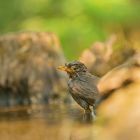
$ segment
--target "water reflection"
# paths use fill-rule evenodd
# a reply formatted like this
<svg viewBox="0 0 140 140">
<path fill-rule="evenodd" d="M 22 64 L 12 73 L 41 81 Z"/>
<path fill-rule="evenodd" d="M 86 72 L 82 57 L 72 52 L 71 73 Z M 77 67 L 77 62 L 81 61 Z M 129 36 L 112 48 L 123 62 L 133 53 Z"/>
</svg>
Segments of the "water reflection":
<svg viewBox="0 0 140 140">
<path fill-rule="evenodd" d="M 30 119 L 30 113 L 26 110 L 20 110 L 18 111 L 10 111 L 6 112 L 8 111 L 4 112 L 0 112 L 0 121 L 11 121 L 22 120 L 26 120 Z"/>
<path fill-rule="evenodd" d="M 37 140 L 88 140 L 92 140 L 94 136 L 92 130 L 92 125 L 91 120 L 85 120 L 83 122 L 83 111 L 78 108 L 74 108 L 70 106 L 66 107 L 61 106 L 59 107 L 56 105 L 53 105 L 49 106 L 41 106 L 37 107 L 35 106 L 23 108 L 7 110 L 0 110 L 0 139 L 5 140 L 28 140 L 32 139 Z"/>
</svg>

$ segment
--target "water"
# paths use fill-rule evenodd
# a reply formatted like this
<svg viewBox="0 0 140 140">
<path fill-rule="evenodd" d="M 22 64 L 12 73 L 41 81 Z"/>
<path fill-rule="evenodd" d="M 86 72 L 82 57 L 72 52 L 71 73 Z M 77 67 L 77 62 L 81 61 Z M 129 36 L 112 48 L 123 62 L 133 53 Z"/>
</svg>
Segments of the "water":
<svg viewBox="0 0 140 140">
<path fill-rule="evenodd" d="M 93 128 L 94 124 L 90 122 L 85 122 L 83 119 L 83 112 L 84 111 L 79 108 L 75 108 L 74 106 L 65 106 L 52 105 L 48 106 L 40 106 L 24 107 L 20 107 L 8 109 L 0 109 L 0 140 L 92 140 L 96 137 L 96 132 Z"/>
</svg>

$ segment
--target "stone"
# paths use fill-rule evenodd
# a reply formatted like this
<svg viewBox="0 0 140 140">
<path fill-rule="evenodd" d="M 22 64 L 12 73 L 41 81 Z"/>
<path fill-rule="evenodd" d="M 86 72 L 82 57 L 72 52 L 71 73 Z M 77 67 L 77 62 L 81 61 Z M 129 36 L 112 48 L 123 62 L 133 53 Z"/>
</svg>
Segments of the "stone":
<svg viewBox="0 0 140 140">
<path fill-rule="evenodd" d="M 9 106 L 14 105 L 18 105 L 36 103 L 45 103 L 66 96 L 62 93 L 66 91 L 66 84 L 65 80 L 66 80 L 65 76 L 57 70 L 57 66 L 64 64 L 65 60 L 60 43 L 58 38 L 55 34 L 51 33 L 43 32 L 20 32 L 18 33 L 13 33 L 5 35 L 0 35 L 0 105 L 5 105 Z"/>
</svg>

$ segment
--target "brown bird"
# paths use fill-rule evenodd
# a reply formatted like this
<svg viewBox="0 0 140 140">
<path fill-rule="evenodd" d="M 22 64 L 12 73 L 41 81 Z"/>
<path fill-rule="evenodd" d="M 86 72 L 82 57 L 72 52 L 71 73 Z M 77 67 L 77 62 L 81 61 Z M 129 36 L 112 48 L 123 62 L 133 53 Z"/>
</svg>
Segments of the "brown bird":
<svg viewBox="0 0 140 140">
<path fill-rule="evenodd" d="M 68 85 L 69 91 L 74 100 L 85 110 L 85 113 L 89 113 L 91 114 L 92 112 L 90 108 L 91 105 L 93 108 L 94 117 L 95 115 L 95 104 L 97 99 L 99 95 L 99 92 L 97 86 L 96 86 L 99 79 L 99 78 L 89 73 L 86 66 L 81 62 L 77 61 L 74 61 L 67 64 L 64 65 L 66 66 L 59 66 L 58 69 L 64 71 L 68 73 L 70 80 L 69 78 Z"/>
</svg>

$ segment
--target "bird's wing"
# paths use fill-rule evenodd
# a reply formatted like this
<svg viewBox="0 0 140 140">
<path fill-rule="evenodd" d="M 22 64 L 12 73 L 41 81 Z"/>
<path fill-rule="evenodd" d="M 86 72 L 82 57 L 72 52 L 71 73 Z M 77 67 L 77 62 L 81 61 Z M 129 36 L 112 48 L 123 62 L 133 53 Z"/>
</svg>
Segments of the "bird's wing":
<svg viewBox="0 0 140 140">
<path fill-rule="evenodd" d="M 72 90 L 75 92 L 72 92 L 76 94 L 75 95 L 80 97 L 82 99 L 87 101 L 92 102 L 96 100 L 99 92 L 98 91 L 97 87 L 96 86 L 92 81 L 88 80 L 87 81 L 85 80 L 86 81 L 79 80 L 75 80 L 74 85 Z"/>
</svg>

